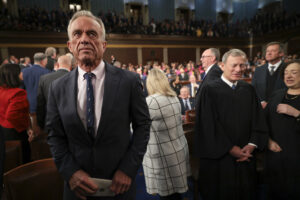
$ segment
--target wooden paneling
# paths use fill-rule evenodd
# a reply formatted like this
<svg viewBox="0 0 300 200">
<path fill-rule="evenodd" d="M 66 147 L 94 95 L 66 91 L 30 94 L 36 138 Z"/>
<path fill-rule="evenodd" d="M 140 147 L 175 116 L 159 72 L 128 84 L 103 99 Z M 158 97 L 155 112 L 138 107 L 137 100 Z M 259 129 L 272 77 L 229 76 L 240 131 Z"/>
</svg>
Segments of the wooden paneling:
<svg viewBox="0 0 300 200">
<path fill-rule="evenodd" d="M 38 52 L 42 52 L 44 53 L 46 48 L 8 48 L 8 51 L 9 55 L 13 55 L 17 57 L 19 60 L 19 58 L 27 56 L 31 58 L 31 62 L 33 63 L 33 58 L 34 54 Z"/>
<path fill-rule="evenodd" d="M 104 60 L 108 62 L 109 64 L 111 61 L 111 55 L 114 55 L 117 61 L 121 62 L 126 64 L 131 63 L 135 65 L 137 64 L 137 48 L 107 48 L 104 54 Z"/>
<path fill-rule="evenodd" d="M 194 48 L 169 48 L 168 51 L 168 59 L 169 63 L 173 62 L 177 62 L 181 63 L 188 62 L 190 60 L 194 62 L 196 61 L 196 49 Z"/>
<path fill-rule="evenodd" d="M 145 64 L 149 62 L 153 63 L 154 62 L 159 62 L 159 63 L 163 62 L 163 48 L 143 48 L 142 50 L 143 64 Z"/>
</svg>

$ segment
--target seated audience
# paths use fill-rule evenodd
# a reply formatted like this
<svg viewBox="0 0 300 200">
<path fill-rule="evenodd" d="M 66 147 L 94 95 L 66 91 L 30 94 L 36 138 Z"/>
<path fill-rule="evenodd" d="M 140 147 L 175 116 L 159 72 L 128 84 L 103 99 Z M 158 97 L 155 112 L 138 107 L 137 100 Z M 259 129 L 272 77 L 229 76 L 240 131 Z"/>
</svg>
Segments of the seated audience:
<svg viewBox="0 0 300 200">
<path fill-rule="evenodd" d="M 189 88 L 187 86 L 183 86 L 180 90 L 179 101 L 181 105 L 181 113 L 184 117 L 186 112 L 186 111 L 191 110 L 193 110 L 195 107 L 194 103 L 194 99 L 190 97 Z"/>
</svg>

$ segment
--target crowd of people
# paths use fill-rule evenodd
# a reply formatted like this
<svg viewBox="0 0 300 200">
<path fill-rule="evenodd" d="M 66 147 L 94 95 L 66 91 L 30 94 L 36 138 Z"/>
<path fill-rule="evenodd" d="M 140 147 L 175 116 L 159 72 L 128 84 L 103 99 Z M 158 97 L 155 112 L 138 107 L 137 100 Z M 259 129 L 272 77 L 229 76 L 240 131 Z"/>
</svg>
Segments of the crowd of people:
<svg viewBox="0 0 300 200">
<path fill-rule="evenodd" d="M 192 20 L 186 21 L 182 19 L 176 22 L 172 20 L 166 19 L 160 22 L 151 19 L 148 25 L 144 25 L 142 16 L 125 17 L 123 13 L 119 14 L 113 11 L 105 13 L 99 12 L 97 17 L 101 18 L 105 25 L 107 33 L 126 34 L 166 35 L 179 35 L 203 37 L 226 38 L 236 37 L 240 38 L 252 36 L 262 36 L 263 34 L 292 29 L 300 26 L 300 15 L 283 11 L 270 12 L 260 11 L 250 20 L 246 19 L 229 22 L 225 22 L 221 20 L 214 22 L 210 20 L 202 20 L 198 21 Z M 7 9 L 2 9 L 0 12 L 0 29 L 3 31 L 31 31 L 54 32 L 66 32 L 69 19 L 73 16 L 74 11 L 70 10 L 66 12 L 61 10 L 57 10 L 47 11 L 46 9 L 36 8 L 20 8 L 18 11 L 18 16 L 14 16 L 9 13 Z"/>
<path fill-rule="evenodd" d="M 64 189 L 64 199 L 71 200 L 78 198 L 83 199 L 99 193 L 99 186 L 90 178 L 111 179 L 111 184 L 109 188 L 111 199 L 135 200 L 135 179 L 138 169 L 143 166 L 147 192 L 151 195 L 157 194 L 161 200 L 181 200 L 181 194 L 188 190 L 187 177 L 191 175 L 188 143 L 184 135 L 183 126 L 186 111 L 195 109 L 194 150 L 199 161 L 198 172 L 198 185 L 202 200 L 234 200 L 256 200 L 258 185 L 257 181 L 256 154 L 262 151 L 265 155 L 266 184 L 270 187 L 266 194 L 273 200 L 299 199 L 300 176 L 299 171 L 300 93 L 300 62 L 288 56 L 284 58 L 283 44 L 274 42 L 267 44 L 264 57 L 259 52 L 255 59 L 249 62 L 245 53 L 238 49 L 231 49 L 222 56 L 217 48 L 209 48 L 203 51 L 199 65 L 191 61 L 185 64 L 171 63 L 154 63 L 143 66 L 120 63 L 115 56 L 111 56 L 111 64 L 102 60 L 106 47 L 104 23 L 89 11 L 78 11 L 71 17 L 68 27 L 68 47 L 71 53 L 57 57 L 56 49 L 52 47 L 34 54 L 32 65 L 28 57 L 17 59 L 14 55 L 4 61 L 0 68 L 0 137 L 6 140 L 17 139 L 23 142 L 23 162 L 29 162 L 30 143 L 37 135 L 46 134 L 52 155 L 58 170 L 65 182 Z M 241 79 L 248 74 L 252 80 L 251 85 Z M 102 199 L 101 194 L 93 199 Z M 1 159 L 0 171 L 4 165 Z"/>
</svg>

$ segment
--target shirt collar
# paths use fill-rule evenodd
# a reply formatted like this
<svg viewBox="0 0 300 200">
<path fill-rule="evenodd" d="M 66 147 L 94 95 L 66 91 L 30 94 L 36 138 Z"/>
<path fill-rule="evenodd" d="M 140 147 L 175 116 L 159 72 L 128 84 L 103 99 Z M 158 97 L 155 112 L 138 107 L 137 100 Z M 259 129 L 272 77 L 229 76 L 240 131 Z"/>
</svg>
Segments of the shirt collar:
<svg viewBox="0 0 300 200">
<path fill-rule="evenodd" d="M 222 73 L 221 79 L 225 82 L 225 83 L 231 87 L 234 85 L 236 86 L 237 85 L 237 81 L 236 81 L 233 83 L 224 77 Z"/>
<path fill-rule="evenodd" d="M 105 71 L 105 64 L 102 59 L 100 63 L 93 71 L 92 69 L 91 73 L 94 73 L 96 77 L 96 79 L 102 79 L 100 78 L 104 75 Z M 82 70 L 78 65 L 78 77 L 80 77 L 83 82 L 84 78 L 85 77 L 83 77 L 86 72 L 87 71 Z"/>
<path fill-rule="evenodd" d="M 205 72 L 206 75 L 215 63 L 211 65 L 210 65 Z"/>
<path fill-rule="evenodd" d="M 268 63 L 268 67 L 269 71 L 271 70 L 271 66 L 272 66 L 276 67 L 274 69 L 275 72 L 277 70 L 280 65 L 282 61 L 280 59 L 280 61 L 274 64 Z"/>
</svg>

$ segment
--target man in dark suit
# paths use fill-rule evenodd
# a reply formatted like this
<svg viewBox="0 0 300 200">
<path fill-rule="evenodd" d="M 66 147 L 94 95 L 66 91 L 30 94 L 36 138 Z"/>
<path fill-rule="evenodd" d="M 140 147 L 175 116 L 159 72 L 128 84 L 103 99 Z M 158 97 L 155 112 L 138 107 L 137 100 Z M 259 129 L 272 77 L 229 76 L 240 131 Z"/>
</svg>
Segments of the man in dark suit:
<svg viewBox="0 0 300 200">
<path fill-rule="evenodd" d="M 47 57 L 47 61 L 46 68 L 51 71 L 55 70 L 54 69 L 54 66 L 56 62 L 56 49 L 53 47 L 49 47 L 45 50 L 45 54 Z"/>
<path fill-rule="evenodd" d="M 194 108 L 194 99 L 192 98 L 190 98 L 189 88 L 187 86 L 183 86 L 180 90 L 179 100 L 181 105 L 181 114 L 184 115 L 185 115 L 185 112 L 189 110 L 193 110 Z"/>
<path fill-rule="evenodd" d="M 189 93 L 191 97 L 192 98 L 194 99 L 196 95 L 196 93 L 199 87 L 199 84 L 197 83 L 195 75 L 193 75 L 193 74 L 189 76 L 189 79 L 190 83 L 186 85 L 189 89 Z"/>
<path fill-rule="evenodd" d="M 281 43 L 277 42 L 271 42 L 266 45 L 266 53 L 265 57 L 267 61 L 268 62 L 264 65 L 256 68 L 252 80 L 252 84 L 254 87 L 261 103 L 262 107 L 265 108 L 269 99 L 274 92 L 279 89 L 286 88 L 286 87 L 280 75 L 281 71 L 285 64 L 282 60 L 282 58 L 284 54 L 283 46 Z"/>
<path fill-rule="evenodd" d="M 47 139 L 57 167 L 65 182 L 64 193 L 64 199 L 71 200 L 79 198 L 84 199 L 98 191 L 98 185 L 89 177 L 113 180 L 109 188 L 115 195 L 114 197 L 104 197 L 98 196 L 91 199 L 135 199 L 135 178 L 137 171 L 141 164 L 148 142 L 151 122 L 147 105 L 144 97 L 140 80 L 137 74 L 113 66 L 103 61 L 103 54 L 106 48 L 104 23 L 88 11 L 83 10 L 75 13 L 69 23 L 68 30 L 68 48 L 73 54 L 78 64 L 76 69 L 53 82 L 50 87 L 47 106 L 46 129 L 50 131 Z M 132 135 L 130 130 L 132 124 Z"/>
<path fill-rule="evenodd" d="M 223 72 L 219 66 L 218 67 L 218 62 L 220 58 L 220 53 L 218 49 L 214 48 L 209 48 L 204 51 L 201 57 L 202 66 L 205 72 L 204 73 L 202 81 L 196 95 L 196 109 L 199 103 L 199 95 L 201 91 L 201 89 L 204 85 L 213 80 L 220 78 Z"/>
<path fill-rule="evenodd" d="M 34 115 L 36 111 L 37 99 L 37 93 L 39 80 L 41 76 L 50 72 L 49 70 L 45 68 L 47 62 L 47 58 L 45 54 L 43 53 L 35 53 L 34 56 L 34 65 L 31 67 L 27 67 L 22 70 L 21 74 L 21 78 L 24 82 L 25 89 L 27 92 L 27 96 L 30 106 L 30 113 L 34 113 Z"/>
<path fill-rule="evenodd" d="M 219 66 L 218 67 L 218 62 L 220 58 L 220 53 L 218 49 L 214 48 L 209 48 L 204 51 L 201 57 L 201 60 L 203 68 L 205 72 L 203 78 L 196 95 L 195 102 L 196 119 L 195 120 L 195 133 L 199 132 L 200 130 L 199 124 L 200 112 L 201 114 L 200 107 L 200 99 L 202 88 L 212 81 L 213 81 L 220 78 L 223 72 Z M 198 134 L 195 134 L 194 138 L 194 142 L 199 141 Z M 194 148 L 195 152 L 199 155 L 198 149 L 199 148 Z M 198 143 L 195 143 L 194 147 L 197 147 Z"/>
<path fill-rule="evenodd" d="M 58 58 L 58 69 L 57 71 L 52 73 L 46 74 L 40 77 L 38 89 L 37 100 L 37 111 L 36 109 L 37 120 L 39 127 L 43 129 L 45 125 L 46 111 L 47 101 L 49 88 L 51 83 L 55 80 L 62 76 L 71 71 L 72 65 L 71 61 L 71 57 L 67 55 L 63 55 Z"/>
</svg>

